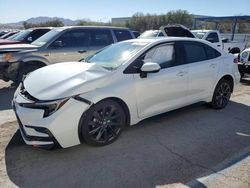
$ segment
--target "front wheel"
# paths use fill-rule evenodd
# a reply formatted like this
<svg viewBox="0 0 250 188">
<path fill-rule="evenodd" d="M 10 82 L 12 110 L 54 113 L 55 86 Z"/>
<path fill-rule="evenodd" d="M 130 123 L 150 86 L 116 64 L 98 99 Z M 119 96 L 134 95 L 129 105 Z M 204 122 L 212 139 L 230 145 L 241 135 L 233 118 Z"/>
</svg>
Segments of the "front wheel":
<svg viewBox="0 0 250 188">
<path fill-rule="evenodd" d="M 221 109 L 225 108 L 229 101 L 231 96 L 232 90 L 232 83 L 231 85 L 230 81 L 224 79 L 220 81 L 219 82 L 216 87 L 214 92 L 213 97 L 211 104 L 211 108 L 212 107 L 216 109 Z"/>
<path fill-rule="evenodd" d="M 121 133 L 123 128 L 124 128 L 126 121 L 126 119 L 124 111 L 120 105 L 116 102 L 112 100 L 106 100 L 98 103 L 91 107 L 83 116 L 81 129 L 83 138 L 87 144 L 91 145 L 100 146 L 108 145 L 117 139 Z"/>
</svg>

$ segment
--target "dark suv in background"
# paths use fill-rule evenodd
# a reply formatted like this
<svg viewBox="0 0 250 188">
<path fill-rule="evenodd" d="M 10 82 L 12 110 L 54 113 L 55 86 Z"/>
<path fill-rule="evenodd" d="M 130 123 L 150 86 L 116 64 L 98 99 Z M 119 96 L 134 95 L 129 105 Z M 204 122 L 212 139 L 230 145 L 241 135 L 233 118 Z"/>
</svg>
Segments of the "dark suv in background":
<svg viewBox="0 0 250 188">
<path fill-rule="evenodd" d="M 13 47 L 8 47 L 0 46 L 0 78 L 6 81 L 11 80 L 15 82 L 19 83 L 24 75 L 32 71 L 44 66 L 55 63 L 71 61 L 78 61 L 113 43 L 134 38 L 136 38 L 130 29 L 118 27 L 94 26 L 71 26 L 67 27 L 54 28 L 50 31 L 29 45 L 10 45 Z"/>
<path fill-rule="evenodd" d="M 0 39 L 0 45 L 18 44 L 23 43 L 31 43 L 46 33 L 52 29 L 53 28 L 47 28 L 41 27 L 43 28 L 35 28 L 24 30 L 21 31 L 12 36 L 7 39 Z"/>
</svg>

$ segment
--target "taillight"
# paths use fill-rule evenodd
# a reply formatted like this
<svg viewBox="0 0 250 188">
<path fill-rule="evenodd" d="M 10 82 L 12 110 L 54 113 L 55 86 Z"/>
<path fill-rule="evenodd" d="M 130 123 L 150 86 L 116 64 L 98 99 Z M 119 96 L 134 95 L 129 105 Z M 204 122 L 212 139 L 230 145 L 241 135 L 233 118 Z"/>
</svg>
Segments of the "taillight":
<svg viewBox="0 0 250 188">
<path fill-rule="evenodd" d="M 238 58 L 234 58 L 234 61 L 232 61 L 236 64 L 238 64 L 239 60 L 238 61 L 239 58 L 238 56 Z"/>
</svg>

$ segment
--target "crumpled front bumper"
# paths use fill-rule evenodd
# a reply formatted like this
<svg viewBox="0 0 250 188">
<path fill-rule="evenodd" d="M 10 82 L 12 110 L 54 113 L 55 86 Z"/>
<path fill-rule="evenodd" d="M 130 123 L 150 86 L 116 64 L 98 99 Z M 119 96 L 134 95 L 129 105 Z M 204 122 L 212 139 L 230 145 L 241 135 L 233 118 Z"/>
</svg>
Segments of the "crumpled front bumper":
<svg viewBox="0 0 250 188">
<path fill-rule="evenodd" d="M 70 147 L 75 145 L 80 144 L 79 131 L 78 133 L 79 124 L 82 114 L 89 108 L 89 104 L 84 103 L 74 99 L 75 98 L 70 98 L 63 106 L 51 115 L 47 117 L 43 117 L 45 111 L 41 109 L 27 108 L 22 106 L 21 103 L 30 103 L 31 101 L 24 98 L 20 92 L 16 91 L 13 101 L 13 108 L 16 114 L 23 140 L 24 140 L 26 144 L 41 147 L 52 147 L 58 144 L 63 148 Z"/>
</svg>

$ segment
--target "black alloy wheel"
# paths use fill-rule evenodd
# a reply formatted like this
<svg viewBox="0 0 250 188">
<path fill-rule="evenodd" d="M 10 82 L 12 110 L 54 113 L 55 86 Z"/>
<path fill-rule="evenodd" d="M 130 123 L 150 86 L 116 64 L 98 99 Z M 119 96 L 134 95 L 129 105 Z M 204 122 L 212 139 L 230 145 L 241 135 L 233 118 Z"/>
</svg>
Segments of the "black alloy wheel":
<svg viewBox="0 0 250 188">
<path fill-rule="evenodd" d="M 212 103 L 211 103 L 213 108 L 218 109 L 222 109 L 226 107 L 230 99 L 232 91 L 232 87 L 229 81 L 227 80 L 221 80 L 217 85 L 214 92 Z"/>
<path fill-rule="evenodd" d="M 82 124 L 83 122 L 82 129 L 82 134 L 83 138 L 87 144 L 98 146 L 101 146 L 106 145 L 111 143 L 117 139 L 121 133 L 123 128 L 124 128 L 126 121 L 126 120 L 125 114 L 121 106 L 116 102 L 112 100 L 104 100 L 106 101 L 102 101 L 91 107 L 83 117 Z"/>
</svg>

